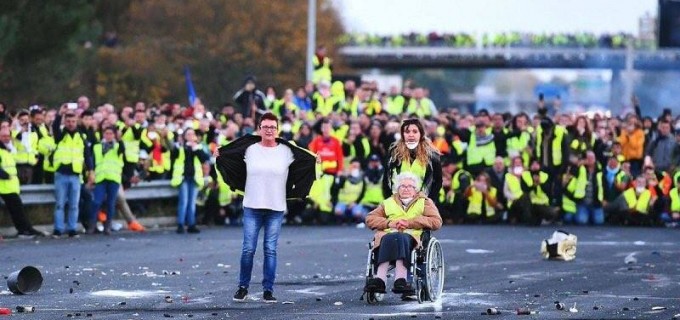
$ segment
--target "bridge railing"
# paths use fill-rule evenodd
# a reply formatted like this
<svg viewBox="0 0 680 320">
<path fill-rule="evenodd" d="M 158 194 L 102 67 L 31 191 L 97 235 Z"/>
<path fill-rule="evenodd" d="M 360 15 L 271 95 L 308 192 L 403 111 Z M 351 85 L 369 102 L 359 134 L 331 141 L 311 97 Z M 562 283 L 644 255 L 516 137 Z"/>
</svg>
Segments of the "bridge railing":
<svg viewBox="0 0 680 320">
<path fill-rule="evenodd" d="M 164 199 L 177 197 L 179 189 L 171 187 L 170 180 L 157 180 L 159 181 L 141 182 L 125 191 L 125 197 L 129 200 L 143 200 Z M 37 205 L 52 204 L 56 202 L 54 194 L 56 187 L 52 184 L 45 184 L 43 185 L 25 185 L 21 186 L 21 198 L 24 205 Z"/>
</svg>

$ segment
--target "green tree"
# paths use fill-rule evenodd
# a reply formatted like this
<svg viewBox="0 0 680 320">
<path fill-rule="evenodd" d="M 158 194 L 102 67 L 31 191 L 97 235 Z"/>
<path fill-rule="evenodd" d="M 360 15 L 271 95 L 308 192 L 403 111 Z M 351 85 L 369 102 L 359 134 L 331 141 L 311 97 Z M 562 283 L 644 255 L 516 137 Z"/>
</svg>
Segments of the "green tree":
<svg viewBox="0 0 680 320">
<path fill-rule="evenodd" d="M 0 97 L 9 101 L 16 106 L 23 107 L 32 102 L 58 103 L 66 99 L 73 99 L 87 89 L 83 89 L 82 80 L 86 65 L 94 54 L 93 50 L 88 50 L 87 45 L 101 33 L 94 16 L 93 1 L 83 0 L 44 1 L 10 0 L 0 2 Z"/>
<path fill-rule="evenodd" d="M 232 1 L 212 0 L 186 1 L 147 0 L 131 2 L 124 27 L 119 31 L 120 45 L 114 48 L 100 47 L 98 55 L 96 98 L 117 103 L 123 103 L 139 99 L 151 102 L 172 101 L 186 103 L 187 97 L 182 66 L 190 66 L 197 93 L 208 107 L 217 107 L 222 103 L 230 100 L 234 92 L 239 89 L 244 78 L 249 75 L 256 75 L 260 85 L 276 85 L 280 91 L 304 84 L 307 18 L 307 0 L 276 1 L 256 0 L 236 0 Z M 326 44 L 332 54 L 334 41 L 343 31 L 336 13 L 328 3 L 322 1 L 318 11 L 317 42 Z"/>
</svg>

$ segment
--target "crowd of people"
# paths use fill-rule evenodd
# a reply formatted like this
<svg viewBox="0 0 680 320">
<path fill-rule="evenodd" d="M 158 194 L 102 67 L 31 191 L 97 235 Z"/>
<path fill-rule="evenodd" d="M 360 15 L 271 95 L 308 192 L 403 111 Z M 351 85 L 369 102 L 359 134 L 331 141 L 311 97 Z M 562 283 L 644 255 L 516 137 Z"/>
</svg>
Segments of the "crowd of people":
<svg viewBox="0 0 680 320">
<path fill-rule="evenodd" d="M 637 38 L 633 35 L 625 33 L 603 34 L 599 35 L 584 32 L 576 33 L 559 33 L 553 34 L 539 33 L 507 32 L 490 34 L 486 32 L 480 36 L 467 33 L 418 33 L 383 35 L 357 33 L 345 34 L 339 37 L 338 45 L 394 47 L 439 47 L 474 48 L 479 45 L 485 48 L 503 48 L 507 47 L 522 48 L 589 48 L 620 49 L 625 48 L 629 42 L 637 48 L 649 47 L 650 43 Z"/>
<path fill-rule="evenodd" d="M 404 170 L 415 174 L 421 182 L 418 189 L 435 202 L 445 223 L 524 223 L 534 225 L 542 223 L 676 225 L 680 218 L 680 120 L 668 109 L 656 119 L 642 116 L 635 100 L 635 113 L 608 117 L 597 114 L 590 116 L 560 112 L 559 103 L 538 102 L 534 113 L 513 114 L 480 110 L 473 114 L 437 108 L 425 89 L 406 82 L 401 90 L 393 88 L 384 93 L 375 83 L 331 82 L 330 58 L 317 55 L 316 81 L 278 93 L 272 86 L 261 92 L 254 77 L 249 77 L 231 101 L 212 111 L 197 100 L 191 107 L 175 103 L 149 104 L 141 101 L 117 108 L 107 102 L 92 108 L 87 96 L 54 108 L 36 105 L 22 111 L 0 103 L 0 194 L 21 236 L 45 235 L 31 226 L 22 210 L 19 185 L 29 184 L 55 184 L 54 236 L 78 236 L 80 221 L 87 233 L 110 233 L 113 216 L 119 210 L 133 231 L 144 231 L 125 200 L 125 191 L 141 181 L 167 180 L 179 190 L 177 213 L 177 233 L 198 233 L 197 224 L 240 224 L 243 198 L 228 185 L 215 168 L 216 150 L 243 136 L 259 132 L 258 121 L 263 114 L 272 113 L 280 120 L 275 129 L 281 138 L 318 155 L 321 173 L 312 186 L 308 199 L 288 201 L 285 220 L 291 224 L 363 224 L 366 215 L 394 192 L 394 177 Z"/>
</svg>

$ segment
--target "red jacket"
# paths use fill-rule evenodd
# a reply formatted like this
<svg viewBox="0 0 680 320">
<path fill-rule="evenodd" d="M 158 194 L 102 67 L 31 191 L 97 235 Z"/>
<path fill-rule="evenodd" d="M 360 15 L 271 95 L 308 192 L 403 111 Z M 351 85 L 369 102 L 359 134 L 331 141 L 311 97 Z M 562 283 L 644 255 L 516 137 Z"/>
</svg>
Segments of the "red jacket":
<svg viewBox="0 0 680 320">
<path fill-rule="evenodd" d="M 323 171 L 326 173 L 335 175 L 336 174 L 342 172 L 344 159 L 341 142 L 337 139 L 333 137 L 329 137 L 327 141 L 321 136 L 317 136 L 309 143 L 309 150 L 319 155 L 321 162 Z"/>
</svg>

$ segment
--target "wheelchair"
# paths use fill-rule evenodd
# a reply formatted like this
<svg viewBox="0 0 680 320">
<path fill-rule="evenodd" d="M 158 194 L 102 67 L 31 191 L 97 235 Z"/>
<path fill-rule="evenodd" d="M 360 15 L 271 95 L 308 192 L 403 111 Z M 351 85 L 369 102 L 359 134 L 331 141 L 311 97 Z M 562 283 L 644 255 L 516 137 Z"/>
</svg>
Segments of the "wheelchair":
<svg viewBox="0 0 680 320">
<path fill-rule="evenodd" d="M 408 272 L 411 286 L 414 290 L 413 294 L 404 294 L 408 296 L 415 295 L 418 302 L 421 303 L 425 301 L 436 302 L 441 296 L 443 291 L 445 272 L 443 252 L 440 243 L 436 238 L 432 236 L 430 230 L 424 230 L 421 236 L 421 244 L 412 250 L 410 258 L 411 262 Z M 373 240 L 368 243 L 369 250 L 367 260 L 366 278 L 366 283 L 373 278 L 377 271 L 377 251 L 373 246 Z M 368 304 L 376 304 L 384 299 L 384 293 L 371 292 L 364 289 L 361 300 L 365 297 Z M 390 269 L 394 268 L 393 264 Z"/>
</svg>

